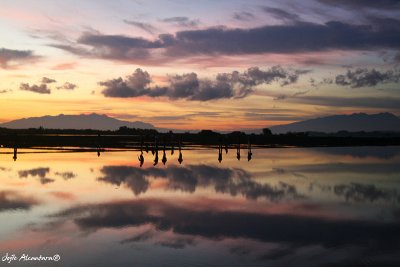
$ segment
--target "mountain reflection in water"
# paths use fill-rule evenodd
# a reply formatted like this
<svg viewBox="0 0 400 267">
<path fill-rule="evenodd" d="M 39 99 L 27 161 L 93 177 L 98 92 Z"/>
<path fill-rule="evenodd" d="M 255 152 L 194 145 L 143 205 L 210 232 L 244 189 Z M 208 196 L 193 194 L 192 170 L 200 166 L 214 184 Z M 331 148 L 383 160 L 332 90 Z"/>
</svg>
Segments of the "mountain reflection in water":
<svg viewBox="0 0 400 267">
<path fill-rule="evenodd" d="M 1 251 L 14 254 L 47 255 L 61 254 L 61 260 L 56 266 L 184 266 L 188 265 L 203 266 L 400 266 L 400 230 L 400 153 L 396 147 L 252 149 L 255 157 L 252 161 L 237 160 L 235 151 L 224 155 L 223 161 L 217 163 L 215 149 L 184 150 L 185 161 L 179 161 L 181 149 L 177 142 L 179 153 L 162 153 L 168 160 L 165 165 L 153 166 L 159 147 L 143 147 L 142 151 L 106 152 L 98 157 L 91 153 L 62 153 L 34 154 L 25 149 L 16 162 L 7 157 L 0 156 L 0 170 L 2 185 L 0 191 Z M 13 262 L 13 266 L 27 266 L 22 262 Z M 222 156 L 222 144 L 217 151 Z M 150 159 L 141 161 L 141 155 Z"/>
</svg>

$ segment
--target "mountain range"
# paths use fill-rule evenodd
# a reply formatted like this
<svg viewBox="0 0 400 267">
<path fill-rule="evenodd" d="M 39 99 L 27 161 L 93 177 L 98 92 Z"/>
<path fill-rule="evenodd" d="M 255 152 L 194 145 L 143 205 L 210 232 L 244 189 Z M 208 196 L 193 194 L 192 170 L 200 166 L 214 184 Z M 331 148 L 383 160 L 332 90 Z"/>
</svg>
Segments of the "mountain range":
<svg viewBox="0 0 400 267">
<path fill-rule="evenodd" d="M 385 131 L 400 132 L 400 118 L 391 113 L 382 113 L 374 114 L 357 113 L 349 115 L 337 115 L 324 117 L 302 121 L 289 124 L 269 127 L 273 133 L 300 132 L 317 132 L 334 133 L 340 131 L 358 132 L 361 131 L 369 132 L 374 131 Z M 57 116 L 49 116 L 25 118 L 12 121 L 0 124 L 0 127 L 15 129 L 37 128 L 41 127 L 49 129 L 86 129 L 109 130 L 115 130 L 122 126 L 126 126 L 130 128 L 153 129 L 161 131 L 167 131 L 168 129 L 157 128 L 151 124 L 139 121 L 132 122 L 120 120 L 103 115 L 92 113 L 93 114 L 69 115 L 61 114 Z M 261 130 L 250 130 L 247 132 L 261 132 Z M 172 130 L 175 132 L 181 132 L 184 130 Z"/>
<path fill-rule="evenodd" d="M 25 118 L 12 121 L 0 124 L 0 127 L 15 129 L 36 128 L 42 127 L 49 129 L 85 129 L 108 130 L 115 130 L 122 126 L 126 126 L 130 128 L 155 129 L 155 127 L 151 124 L 138 121 L 132 122 L 120 120 L 103 115 L 93 113 L 91 114 L 71 115 L 67 115 L 61 114 L 57 116 L 49 116 Z"/>
<path fill-rule="evenodd" d="M 383 131 L 400 132 L 400 118 L 391 113 L 366 114 L 364 113 L 355 113 L 350 115 L 337 115 L 324 117 L 302 121 L 289 124 L 270 127 L 271 131 L 274 133 L 299 132 L 317 132 L 334 133 L 340 131 L 358 132 L 361 131 L 369 132 L 374 131 Z"/>
</svg>

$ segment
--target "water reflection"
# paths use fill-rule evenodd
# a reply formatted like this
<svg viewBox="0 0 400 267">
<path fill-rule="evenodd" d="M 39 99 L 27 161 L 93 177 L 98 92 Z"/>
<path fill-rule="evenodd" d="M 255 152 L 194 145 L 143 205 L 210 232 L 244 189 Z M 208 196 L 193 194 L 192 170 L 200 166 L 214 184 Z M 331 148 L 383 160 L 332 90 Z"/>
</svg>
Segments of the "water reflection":
<svg viewBox="0 0 400 267">
<path fill-rule="evenodd" d="M 17 159 L 17 148 L 15 145 L 13 155 L 13 160 L 16 161 Z"/>
<path fill-rule="evenodd" d="M 190 165 L 186 167 L 180 167 L 172 166 L 165 169 L 152 168 L 142 169 L 126 166 L 106 166 L 101 169 L 102 176 L 97 180 L 120 186 L 119 185 L 124 184 L 131 189 L 134 194 L 138 195 L 147 191 L 152 179 L 162 179 L 167 181 L 166 189 L 193 193 L 199 187 L 213 187 L 216 193 L 230 194 L 231 196 L 241 195 L 251 199 L 255 199 L 262 197 L 275 201 L 287 197 L 297 198 L 302 197 L 297 191 L 295 186 L 280 181 L 277 185 L 263 184 L 256 182 L 251 179 L 251 174 L 242 169 L 236 168 L 235 169 L 221 168 L 203 165 Z"/>
<path fill-rule="evenodd" d="M 367 147 L 353 153 L 345 149 L 257 149 L 257 160 L 251 162 L 251 143 L 247 145 L 248 162 L 239 162 L 234 155 L 225 158 L 222 164 L 215 163 L 215 150 L 185 150 L 185 165 L 182 158 L 181 141 L 177 141 L 177 161 L 170 155 L 168 165 L 152 166 L 152 161 L 144 161 L 146 146 L 141 144 L 141 151 L 107 152 L 99 159 L 91 153 L 78 153 L 26 154 L 14 164 L 9 157 L 0 157 L 0 174 L 2 178 L 0 193 L 0 250 L 5 251 L 45 254 L 54 253 L 55 247 L 63 258 L 58 266 L 161 266 L 251 266 L 398 266 L 400 262 L 398 251 L 400 247 L 400 155 L 392 148 L 375 148 L 375 155 Z M 156 138 L 149 149 L 153 149 L 155 159 L 158 154 L 158 143 Z M 222 161 L 223 141 L 217 148 Z M 162 149 L 164 158 L 168 147 L 164 141 Z M 131 161 L 137 152 L 138 161 Z M 13 266 L 25 266 L 16 262 Z M 108 257 L 111 250 L 114 257 Z"/>
</svg>

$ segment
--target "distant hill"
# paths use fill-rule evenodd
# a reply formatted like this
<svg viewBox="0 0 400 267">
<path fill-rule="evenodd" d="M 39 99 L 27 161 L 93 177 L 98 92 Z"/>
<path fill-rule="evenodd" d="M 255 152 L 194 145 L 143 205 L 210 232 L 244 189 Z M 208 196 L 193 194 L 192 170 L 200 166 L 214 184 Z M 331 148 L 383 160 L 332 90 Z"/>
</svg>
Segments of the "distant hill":
<svg viewBox="0 0 400 267">
<path fill-rule="evenodd" d="M 109 117 L 105 115 L 94 114 L 68 115 L 61 114 L 57 116 L 49 116 L 25 118 L 4 123 L 0 124 L 0 127 L 15 129 L 37 128 L 41 127 L 49 129 L 83 129 L 106 130 L 115 130 L 122 126 L 126 126 L 130 128 L 155 129 L 155 127 L 151 124 L 138 121 L 132 122 L 124 121 Z"/>
<path fill-rule="evenodd" d="M 357 113 L 349 115 L 337 115 L 313 119 L 293 123 L 285 125 L 274 126 L 270 128 L 273 133 L 300 132 L 320 132 L 331 133 L 341 131 L 357 132 L 360 131 L 391 131 L 400 132 L 400 118 L 390 113 L 369 114 L 361 113 Z"/>
</svg>

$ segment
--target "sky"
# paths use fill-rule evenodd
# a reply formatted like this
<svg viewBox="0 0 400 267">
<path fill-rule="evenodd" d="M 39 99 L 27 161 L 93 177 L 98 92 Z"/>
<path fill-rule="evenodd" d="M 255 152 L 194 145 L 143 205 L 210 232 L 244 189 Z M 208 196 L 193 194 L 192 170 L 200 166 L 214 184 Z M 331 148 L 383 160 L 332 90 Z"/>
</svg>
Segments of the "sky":
<svg viewBox="0 0 400 267">
<path fill-rule="evenodd" d="M 213 0 L 188 1 L 180 0 L 124 0 L 106 1 L 40 0 L 34 1 L 2 0 L 0 11 L 0 123 L 21 118 L 49 115 L 97 113 L 128 121 L 143 121 L 161 128 L 234 130 L 262 128 L 318 117 L 338 114 L 391 112 L 400 117 L 400 0 L 303 0 L 299 1 Z"/>
</svg>

